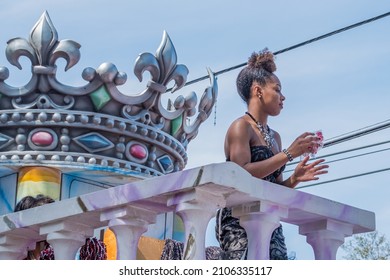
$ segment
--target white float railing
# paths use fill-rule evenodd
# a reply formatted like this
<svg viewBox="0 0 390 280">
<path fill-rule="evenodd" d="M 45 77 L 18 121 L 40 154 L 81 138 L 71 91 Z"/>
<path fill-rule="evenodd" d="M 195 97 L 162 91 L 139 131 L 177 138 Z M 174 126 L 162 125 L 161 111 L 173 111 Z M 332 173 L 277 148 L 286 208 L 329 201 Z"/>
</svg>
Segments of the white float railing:
<svg viewBox="0 0 390 280">
<path fill-rule="evenodd" d="M 253 177 L 243 169 L 234 163 L 226 162 L 199 167 L 149 179 L 142 180 L 64 200 L 19 212 L 2 215 L 0 222 L 0 259 L 24 259 L 28 249 L 33 249 L 35 242 L 46 239 L 53 247 L 56 259 L 74 259 L 78 249 L 84 244 L 86 238 L 92 236 L 95 229 L 108 227 L 115 233 L 117 245 L 117 259 L 136 259 L 137 246 L 139 239 L 156 220 L 157 215 L 174 211 L 183 220 L 185 231 L 185 240 L 192 240 L 190 253 L 185 256 L 189 259 L 205 259 L 205 238 L 207 226 L 217 209 L 225 206 L 233 208 L 233 215 L 240 218 L 240 224 L 246 229 L 248 237 L 248 259 L 268 259 L 269 246 L 271 233 L 282 222 L 299 226 L 299 233 L 307 237 L 307 242 L 313 247 L 315 259 L 335 259 L 337 250 L 347 236 L 375 230 L 375 213 L 296 190 L 277 185 Z"/>
</svg>

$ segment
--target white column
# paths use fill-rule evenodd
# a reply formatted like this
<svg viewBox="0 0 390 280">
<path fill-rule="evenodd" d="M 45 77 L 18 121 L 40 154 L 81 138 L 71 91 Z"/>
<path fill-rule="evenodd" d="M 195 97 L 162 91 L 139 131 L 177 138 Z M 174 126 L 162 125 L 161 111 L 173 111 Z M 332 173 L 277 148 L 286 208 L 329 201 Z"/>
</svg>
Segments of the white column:
<svg viewBox="0 0 390 280">
<path fill-rule="evenodd" d="M 148 224 L 143 221 L 138 221 L 133 218 L 123 219 L 117 218 L 119 219 L 114 219 L 109 222 L 109 227 L 114 233 L 116 238 L 117 248 L 117 260 L 135 260 L 136 258 L 138 244 L 139 240 L 143 233 L 147 231 Z"/>
<path fill-rule="evenodd" d="M 35 250 L 36 242 L 42 240 L 43 238 L 39 236 L 38 231 L 28 228 L 19 228 L 17 233 L 1 235 L 0 238 L 0 260 L 11 260 L 24 259 L 27 255 L 28 250 Z"/>
<path fill-rule="evenodd" d="M 338 248 L 344 243 L 346 237 L 352 235 L 353 225 L 338 222 L 328 219 L 325 220 L 317 221 L 316 222 L 300 225 L 299 229 L 299 233 L 306 236 L 307 243 L 311 245 L 313 249 L 316 260 L 335 260 L 336 258 Z"/>
<path fill-rule="evenodd" d="M 101 214 L 101 221 L 108 220 L 108 226 L 113 232 L 116 238 L 117 248 L 117 260 L 135 260 L 137 252 L 138 244 L 139 240 L 143 233 L 147 231 L 149 224 L 155 223 L 156 219 L 157 213 L 153 211 L 134 206 L 128 206 L 119 208 L 107 210 Z"/>
<path fill-rule="evenodd" d="M 68 221 L 60 221 L 60 222 L 51 224 L 43 225 L 40 230 L 40 234 L 47 234 L 47 241 L 53 248 L 55 260 L 74 260 L 77 252 L 80 247 L 85 244 L 86 238 L 93 235 L 93 229 L 84 225 Z"/>
<path fill-rule="evenodd" d="M 62 232 L 57 232 L 49 233 L 47 237 L 47 241 L 53 248 L 55 260 L 74 260 L 78 250 L 85 243 L 86 237 L 81 234 L 69 231 L 64 231 Z"/>
<path fill-rule="evenodd" d="M 184 224 L 185 232 L 184 255 L 183 259 L 204 260 L 205 258 L 205 235 L 210 219 L 215 216 L 217 209 L 223 207 L 225 204 L 225 200 L 222 196 L 211 194 L 213 193 L 195 189 L 188 192 L 179 193 L 167 201 L 168 206 L 176 205 L 176 212 L 181 218 Z"/>
<path fill-rule="evenodd" d="M 28 235 L 25 237 L 21 237 L 10 235 L 2 235 L 0 238 L 0 260 L 15 260 L 24 259 L 27 255 L 28 249 L 33 250 L 35 249 L 35 245 L 36 241 L 33 239 L 29 239 Z"/>
<path fill-rule="evenodd" d="M 248 240 L 248 251 L 247 258 L 250 260 L 269 260 L 269 254 L 270 242 L 273 231 L 280 225 L 280 217 L 287 217 L 288 209 L 277 205 L 266 202 L 253 202 L 242 206 L 234 207 L 232 213 L 234 217 L 240 218 L 240 225 L 245 229 Z"/>
</svg>

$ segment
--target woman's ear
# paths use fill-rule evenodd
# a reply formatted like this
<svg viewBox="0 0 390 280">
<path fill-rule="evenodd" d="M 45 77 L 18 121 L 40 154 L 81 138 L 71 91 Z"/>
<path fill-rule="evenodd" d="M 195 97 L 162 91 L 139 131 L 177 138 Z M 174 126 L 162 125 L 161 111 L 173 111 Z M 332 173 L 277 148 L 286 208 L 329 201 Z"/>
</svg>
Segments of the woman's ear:
<svg viewBox="0 0 390 280">
<path fill-rule="evenodd" d="M 255 87 L 256 91 L 256 93 L 255 91 L 257 97 L 260 99 L 262 98 L 263 90 L 261 86 L 260 85 L 256 85 Z"/>
<path fill-rule="evenodd" d="M 252 90 L 251 93 L 252 97 L 262 98 L 262 88 L 259 84 L 255 84 L 252 86 Z"/>
</svg>

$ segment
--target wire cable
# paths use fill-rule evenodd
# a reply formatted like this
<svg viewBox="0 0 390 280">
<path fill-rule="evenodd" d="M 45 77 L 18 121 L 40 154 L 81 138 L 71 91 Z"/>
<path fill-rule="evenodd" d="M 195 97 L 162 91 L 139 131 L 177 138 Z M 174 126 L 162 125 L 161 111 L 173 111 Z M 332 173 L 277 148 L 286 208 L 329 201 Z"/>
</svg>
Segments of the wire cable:
<svg viewBox="0 0 390 280">
<path fill-rule="evenodd" d="M 321 182 L 307 185 L 299 187 L 294 188 L 297 189 L 298 189 L 310 187 L 329 183 L 343 180 L 350 179 L 363 176 L 370 175 L 377 173 L 388 171 L 390 171 L 390 168 L 384 168 L 386 169 L 381 169 L 368 172 L 358 174 L 344 177 L 339 178 L 331 180 Z"/>
<path fill-rule="evenodd" d="M 273 53 L 275 55 L 281 54 L 303 46 L 310 44 L 315 42 L 329 37 L 346 31 L 377 20 L 381 19 L 390 15 L 390 12 L 388 12 L 383 14 L 367 19 L 345 27 L 336 30 L 322 35 L 305 41 L 286 48 L 280 50 Z M 213 73 L 215 77 L 230 71 L 243 67 L 248 64 L 245 62 Z M 185 86 L 196 83 L 209 78 L 208 74 L 207 76 L 203 76 L 185 83 L 184 87 Z M 168 92 L 172 91 L 173 87 L 166 90 Z"/>
<path fill-rule="evenodd" d="M 329 138 L 328 137 L 327 141 L 335 140 L 333 139 L 339 138 L 343 136 L 350 135 L 348 134 L 356 133 L 365 129 L 371 128 L 371 127 L 380 125 L 387 122 L 390 122 L 390 119 L 386 119 L 388 120 L 383 121 L 367 126 L 345 133 L 341 134 L 340 135 Z"/>
<path fill-rule="evenodd" d="M 371 133 L 377 132 L 383 129 L 389 128 L 390 126 L 390 120 L 388 120 L 372 125 L 347 133 L 345 133 L 339 136 L 334 137 L 328 140 L 325 140 L 324 143 L 323 148 L 327 148 L 327 147 L 347 141 L 349 141 L 356 138 L 364 136 Z M 288 165 L 292 165 L 298 163 L 296 162 L 292 162 L 287 164 Z M 322 158 L 332 156 L 330 155 L 326 155 L 318 158 Z M 347 150 L 346 152 L 352 151 L 361 148 L 356 148 L 351 150 Z M 388 141 L 384 142 L 378 143 L 379 145 L 381 144 L 388 143 Z M 370 145 L 368 146 L 364 146 L 364 148 L 366 147 L 370 147 Z"/>
<path fill-rule="evenodd" d="M 390 148 L 384 148 L 386 149 L 382 149 L 365 153 L 360 154 L 352 156 L 342 158 L 334 160 L 328 161 L 326 161 L 326 164 L 337 162 L 341 161 L 355 158 L 359 157 L 373 154 L 381 152 L 384 152 L 390 150 Z M 284 173 L 290 172 L 294 171 L 294 169 L 290 169 L 283 172 Z"/>
<path fill-rule="evenodd" d="M 351 140 L 355 138 L 359 137 L 390 127 L 390 123 L 388 119 L 375 125 L 377 126 L 372 125 L 365 128 L 370 128 L 365 130 L 364 128 L 354 131 L 356 133 L 352 133 L 343 134 L 342 133 L 343 137 L 333 137 L 337 140 L 326 142 L 332 145 Z M 382 169 L 373 171 L 354 175 L 335 179 L 321 182 L 307 185 L 301 187 L 297 187 L 296 189 L 305 188 L 334 182 L 342 180 L 345 180 L 353 178 L 358 177 L 369 175 L 376 173 L 388 171 L 390 170 L 389 168 Z M 390 141 L 385 141 L 360 147 L 346 150 L 322 156 L 315 159 L 318 159 L 333 156 L 345 153 L 367 148 L 384 144 L 389 143 Z M 381 150 L 353 156 L 332 161 L 328 162 L 328 163 L 352 158 L 356 157 L 370 154 L 378 152 L 382 152 L 390 149 L 390 148 L 386 148 Z M 298 162 L 293 162 L 287 165 L 295 164 Z M 283 171 L 285 172 L 289 172 L 294 170 Z M 325 146 L 323 147 L 327 147 L 331 145 L 329 145 Z"/>
<path fill-rule="evenodd" d="M 381 145 L 385 144 L 390 143 L 390 140 L 386 141 L 385 141 L 372 144 L 350 149 L 337 152 L 330 154 L 325 155 L 316 157 L 316 159 L 326 158 L 342 154 L 359 150 L 374 147 L 380 145 Z M 295 162 L 287 163 L 286 166 L 293 165 L 298 163 L 296 160 Z"/>
<path fill-rule="evenodd" d="M 376 132 L 390 127 L 390 121 L 386 121 L 385 123 L 378 126 L 376 126 L 372 128 L 360 131 L 360 132 L 355 133 L 332 140 L 326 140 L 324 143 L 324 148 L 337 144 L 347 141 Z"/>
<path fill-rule="evenodd" d="M 390 148 L 384 148 L 386 149 L 382 149 L 373 151 L 360 154 L 346 157 L 329 161 L 327 161 L 327 164 L 341 161 L 346 160 L 363 156 L 370 155 L 377 153 L 384 152 L 390 150 Z"/>
</svg>

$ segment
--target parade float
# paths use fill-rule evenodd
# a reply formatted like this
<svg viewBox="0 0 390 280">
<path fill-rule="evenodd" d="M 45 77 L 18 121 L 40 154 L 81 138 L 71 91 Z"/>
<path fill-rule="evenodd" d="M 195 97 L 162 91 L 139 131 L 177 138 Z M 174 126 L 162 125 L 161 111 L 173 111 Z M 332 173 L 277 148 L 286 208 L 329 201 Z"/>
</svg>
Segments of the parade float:
<svg viewBox="0 0 390 280">
<path fill-rule="evenodd" d="M 47 240 L 54 247 L 57 259 L 74 259 L 78 249 L 88 236 L 96 236 L 108 243 L 110 259 L 158 258 L 164 240 L 168 238 L 182 241 L 185 246 L 185 259 L 205 259 L 205 229 L 218 208 L 230 205 L 248 232 L 249 244 L 249 259 L 266 259 L 270 235 L 280 221 L 296 225 L 314 250 L 316 259 L 334 259 L 338 248 L 349 235 L 375 230 L 375 217 L 374 213 L 295 190 L 288 189 L 255 178 L 233 163 L 218 163 L 186 170 L 188 144 L 196 137 L 201 124 L 209 117 L 217 98 L 217 81 L 209 69 L 210 84 L 199 97 L 194 91 L 183 95 L 178 93 L 186 83 L 188 70 L 185 65 L 179 64 L 176 52 L 169 35 L 165 32 L 155 54 L 143 53 L 135 59 L 134 74 L 142 83 L 147 71 L 150 78 L 142 92 L 121 92 L 128 76 L 109 61 L 95 68 L 87 67 L 82 72 L 83 86 L 65 85 L 58 76 L 57 61 L 63 58 L 66 62 L 65 72 L 80 62 L 80 44 L 72 40 L 61 40 L 48 14 L 44 12 L 31 31 L 28 39 L 16 38 L 9 40 L 6 47 L 6 58 L 13 67 L 22 68 L 19 58 L 26 58 L 31 64 L 31 76 L 23 86 L 12 86 L 7 81 L 11 73 L 6 66 L 0 67 L 0 212 L 0 259 L 23 259 L 38 240 Z M 14 207 L 24 196 L 45 194 L 55 199 L 55 203 L 14 213 Z M 158 252 L 145 257 L 147 249 Z M 167 85 L 174 83 L 170 90 Z"/>
</svg>

